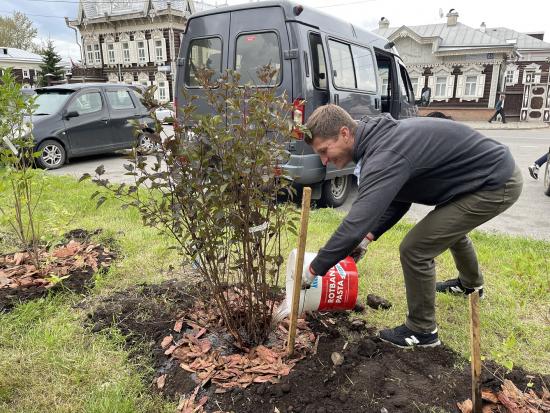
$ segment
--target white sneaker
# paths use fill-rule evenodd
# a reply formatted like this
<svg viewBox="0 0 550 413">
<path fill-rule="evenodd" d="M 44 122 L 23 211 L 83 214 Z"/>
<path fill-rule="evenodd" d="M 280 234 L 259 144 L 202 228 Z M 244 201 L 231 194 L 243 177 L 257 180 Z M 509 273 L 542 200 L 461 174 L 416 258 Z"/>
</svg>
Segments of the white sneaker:
<svg viewBox="0 0 550 413">
<path fill-rule="evenodd" d="M 528 167 L 528 169 L 530 174 L 533 179 L 538 180 L 538 178 L 539 166 L 536 164 L 534 164 Z"/>
</svg>

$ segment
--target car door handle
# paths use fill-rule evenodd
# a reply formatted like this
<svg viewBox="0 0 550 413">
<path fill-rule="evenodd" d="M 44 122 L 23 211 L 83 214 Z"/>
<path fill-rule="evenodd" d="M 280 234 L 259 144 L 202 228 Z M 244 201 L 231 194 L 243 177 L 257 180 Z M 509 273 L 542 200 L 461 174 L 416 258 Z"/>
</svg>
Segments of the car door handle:
<svg viewBox="0 0 550 413">
<path fill-rule="evenodd" d="M 334 94 L 334 103 L 335 105 L 339 105 L 339 96 L 338 94 Z"/>
<path fill-rule="evenodd" d="M 375 105 L 375 109 L 379 109 L 379 100 L 380 99 L 376 98 L 374 100 Z"/>
<path fill-rule="evenodd" d="M 105 123 L 108 123 L 110 119 L 108 118 L 103 118 L 99 120 L 103 122 Z"/>
</svg>

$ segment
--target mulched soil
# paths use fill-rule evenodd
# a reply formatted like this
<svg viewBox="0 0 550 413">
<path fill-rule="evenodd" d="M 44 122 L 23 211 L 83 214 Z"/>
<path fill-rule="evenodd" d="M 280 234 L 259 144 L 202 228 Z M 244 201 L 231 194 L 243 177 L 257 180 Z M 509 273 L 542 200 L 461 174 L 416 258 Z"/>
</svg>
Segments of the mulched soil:
<svg viewBox="0 0 550 413">
<path fill-rule="evenodd" d="M 157 285 L 145 285 L 122 291 L 89 307 L 88 326 L 95 332 L 114 326 L 126 334 L 128 348 L 137 356 L 137 347 L 141 352 L 149 350 L 155 372 L 149 376 L 152 391 L 159 392 L 171 400 L 191 399 L 196 402 L 180 403 L 181 412 L 281 412 L 302 412 L 309 413 L 342 412 L 460 412 L 456 404 L 470 398 L 470 363 L 445 346 L 429 349 L 402 350 L 379 341 L 374 330 L 354 318 L 355 313 L 330 313 L 308 316 L 307 322 L 311 330 L 319 339 L 317 344 L 308 348 L 308 355 L 294 366 L 288 375 L 282 376 L 278 382 L 253 383 L 244 388 L 234 388 L 220 394 L 215 392 L 218 388 L 208 380 L 202 388 L 197 386 L 197 373 L 191 373 L 180 367 L 181 360 L 165 354 L 166 350 L 175 343 L 200 351 L 201 345 L 191 336 L 206 337 L 194 323 L 196 312 L 197 295 L 189 291 L 189 282 L 173 280 Z M 550 382 L 550 378 L 528 373 L 517 367 L 507 374 L 506 369 L 490 361 L 485 361 L 482 377 L 483 387 L 496 392 L 501 389 L 504 379 L 510 379 L 522 392 L 533 388 L 539 395 Z M 334 351 L 343 355 L 343 364 L 335 366 L 332 360 Z M 509 412 L 501 406 L 490 411 Z M 242 356 L 243 352 L 233 349 L 233 354 Z M 210 344 L 216 344 L 211 335 Z"/>
<path fill-rule="evenodd" d="M 46 296 L 47 294 L 68 291 L 84 293 L 93 286 L 93 274 L 100 269 L 107 270 L 116 255 L 106 247 L 91 242 L 90 238 L 99 232 L 91 233 L 85 230 L 77 229 L 65 234 L 65 242 L 52 248 L 42 247 L 39 252 L 41 265 L 41 269 L 38 271 L 26 252 L 17 252 L 0 256 L 0 313 L 11 310 L 18 303 Z M 52 275 L 62 280 L 58 282 L 53 281 Z"/>
</svg>

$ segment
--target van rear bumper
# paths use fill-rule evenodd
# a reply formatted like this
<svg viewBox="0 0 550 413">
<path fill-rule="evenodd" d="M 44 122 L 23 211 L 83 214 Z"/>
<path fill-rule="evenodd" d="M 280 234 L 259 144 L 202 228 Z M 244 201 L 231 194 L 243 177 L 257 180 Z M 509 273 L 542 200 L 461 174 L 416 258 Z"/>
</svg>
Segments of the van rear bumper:
<svg viewBox="0 0 550 413">
<path fill-rule="evenodd" d="M 319 156 L 315 154 L 309 154 L 307 155 L 291 155 L 289 161 L 282 167 L 285 174 L 293 180 L 295 184 L 309 185 L 321 182 L 325 179 L 326 172 L 326 168 L 321 162 Z"/>
</svg>

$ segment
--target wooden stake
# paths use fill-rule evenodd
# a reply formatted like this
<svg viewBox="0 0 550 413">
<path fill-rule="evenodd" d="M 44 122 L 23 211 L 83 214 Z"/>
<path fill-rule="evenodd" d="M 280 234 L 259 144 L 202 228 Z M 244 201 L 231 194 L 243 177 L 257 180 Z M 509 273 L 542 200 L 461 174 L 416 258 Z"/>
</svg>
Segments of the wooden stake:
<svg viewBox="0 0 550 413">
<path fill-rule="evenodd" d="M 293 294 L 291 306 L 290 322 L 288 336 L 288 344 L 287 351 L 289 356 L 293 354 L 295 342 L 296 330 L 298 314 L 300 293 L 301 293 L 302 275 L 305 251 L 307 236 L 307 231 L 311 198 L 311 188 L 307 187 L 304 187 L 303 191 L 299 238 L 298 239 L 298 245 L 296 261 L 294 271 L 294 281 Z"/>
<path fill-rule="evenodd" d="M 472 399 L 473 413 L 482 413 L 481 379 L 481 365 L 480 342 L 480 331 L 479 308 L 479 292 L 476 291 L 469 295 L 471 323 L 470 329 L 471 335 L 471 361 L 472 383 Z"/>
</svg>

